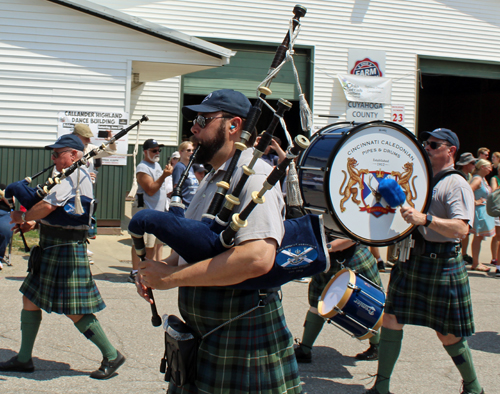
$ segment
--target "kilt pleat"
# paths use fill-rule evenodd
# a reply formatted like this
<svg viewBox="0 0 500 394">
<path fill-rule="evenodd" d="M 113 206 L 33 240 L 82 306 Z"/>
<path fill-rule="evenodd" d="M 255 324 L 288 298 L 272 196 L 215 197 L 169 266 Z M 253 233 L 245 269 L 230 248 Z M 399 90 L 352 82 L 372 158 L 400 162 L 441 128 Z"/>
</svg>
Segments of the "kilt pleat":
<svg viewBox="0 0 500 394">
<path fill-rule="evenodd" d="M 188 385 L 181 388 L 170 382 L 169 393 L 261 393 L 265 394 L 286 393 L 300 393 L 301 389 L 297 363 L 294 354 L 292 336 L 286 324 L 280 299 L 276 299 L 268 304 L 234 321 L 211 334 L 202 341 L 198 353 L 198 375 L 196 385 Z M 259 301 L 258 291 L 235 290 L 224 288 L 180 288 L 179 309 L 185 321 L 202 335 L 221 324 L 257 305 Z"/>
<path fill-rule="evenodd" d="M 67 315 L 90 314 L 104 309 L 105 305 L 97 287 L 92 277 L 88 260 L 86 244 L 48 236 L 41 233 L 40 238 L 40 245 L 42 249 L 39 275 L 29 273 L 20 288 L 21 293 L 40 308 L 49 313 L 53 312 Z"/>
<path fill-rule="evenodd" d="M 381 287 L 382 285 L 377 265 L 377 261 L 367 247 L 361 246 L 358 249 L 351 258 L 344 262 L 344 266 L 360 274 Z M 326 286 L 332 277 L 340 271 L 343 267 L 336 260 L 331 258 L 331 268 L 327 272 L 314 275 L 309 285 L 308 293 L 309 305 L 315 308 L 318 308 L 318 300 Z"/>
<path fill-rule="evenodd" d="M 452 334 L 458 337 L 464 337 L 471 336 L 474 332 L 473 314 L 468 275 L 460 253 L 458 257 L 433 259 L 426 257 L 412 255 L 406 263 L 396 263 L 392 270 L 386 303 L 385 312 L 396 315 L 398 323 L 426 326 L 444 335 Z M 439 249 L 434 252 L 440 253 Z"/>
</svg>

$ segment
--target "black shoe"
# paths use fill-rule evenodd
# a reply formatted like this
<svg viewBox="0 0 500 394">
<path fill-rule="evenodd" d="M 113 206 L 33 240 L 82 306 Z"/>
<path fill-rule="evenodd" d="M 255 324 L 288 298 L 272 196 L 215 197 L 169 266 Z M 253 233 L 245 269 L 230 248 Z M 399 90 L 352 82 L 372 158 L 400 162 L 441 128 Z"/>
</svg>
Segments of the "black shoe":
<svg viewBox="0 0 500 394">
<path fill-rule="evenodd" d="M 312 354 L 311 350 L 309 353 L 304 352 L 303 347 L 305 347 L 305 345 L 299 344 L 294 350 L 296 359 L 298 363 L 311 363 L 312 361 Z"/>
<path fill-rule="evenodd" d="M 356 355 L 355 358 L 358 360 L 378 360 L 378 345 L 370 344 L 369 348 L 363 352 Z"/>
<path fill-rule="evenodd" d="M 377 262 L 378 271 L 381 272 L 385 272 L 385 267 L 384 260 L 383 262 L 382 260 Z"/>
<path fill-rule="evenodd" d="M 117 350 L 117 357 L 114 361 L 109 361 L 106 357 L 102 360 L 100 368 L 90 374 L 90 377 L 96 379 L 106 379 L 110 378 L 117 369 L 125 362 L 126 358 Z"/>
<path fill-rule="evenodd" d="M 31 358 L 26 362 L 22 362 L 18 361 L 17 356 L 13 356 L 10 360 L 0 363 L 0 371 L 11 372 L 17 372 L 32 373 L 35 369 Z"/>
<path fill-rule="evenodd" d="M 467 254 L 466 254 L 462 256 L 464 261 L 466 262 L 464 263 L 470 265 L 474 262 L 473 261 L 472 257 Z"/>
</svg>

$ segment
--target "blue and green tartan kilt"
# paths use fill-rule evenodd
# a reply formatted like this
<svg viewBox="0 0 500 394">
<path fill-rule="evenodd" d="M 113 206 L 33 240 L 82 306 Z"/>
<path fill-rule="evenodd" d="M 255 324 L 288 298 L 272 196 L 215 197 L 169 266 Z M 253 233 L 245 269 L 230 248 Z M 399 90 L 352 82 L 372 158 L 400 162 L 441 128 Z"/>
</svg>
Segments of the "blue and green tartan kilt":
<svg viewBox="0 0 500 394">
<path fill-rule="evenodd" d="M 39 274 L 35 275 L 29 273 L 20 288 L 21 293 L 40 308 L 49 313 L 53 312 L 66 315 L 90 314 L 104 309 L 105 305 L 92 277 L 88 260 L 86 243 L 81 243 L 48 236 L 41 233 L 40 238 L 40 244 L 42 248 L 40 268 Z M 50 247 L 59 244 L 71 244 L 62 246 Z"/>
<path fill-rule="evenodd" d="M 202 341 L 199 349 L 197 362 L 198 374 L 196 385 L 187 385 L 181 388 L 170 382 L 168 393 L 208 393 L 212 394 L 223 393 L 260 393 L 264 394 L 287 393 L 301 393 L 301 389 L 298 368 L 293 349 L 293 338 L 286 324 L 280 299 L 276 297 L 270 303 L 234 321 L 211 334 Z M 184 288 L 179 288 L 179 309 L 185 322 L 198 332 L 201 336 L 225 322 L 256 306 L 261 298 L 257 290 L 252 291 L 210 287 L 202 288 Z"/>
<path fill-rule="evenodd" d="M 360 274 L 369 280 L 382 287 L 382 284 L 377 266 L 377 262 L 367 247 L 361 245 L 351 258 L 343 262 L 344 266 Z M 310 306 L 316 308 L 318 307 L 318 300 L 326 286 L 332 277 L 339 272 L 342 268 L 341 264 L 333 258 L 331 258 L 331 265 L 330 270 L 325 273 L 316 274 L 312 278 L 311 282 L 309 283 L 308 296 Z M 335 254 L 330 254 L 331 257 Z"/>
<path fill-rule="evenodd" d="M 397 262 L 392 269 L 389 287 L 386 302 L 385 312 L 396 316 L 398 323 L 426 326 L 444 335 L 452 334 L 458 337 L 464 337 L 471 336 L 474 332 L 473 311 L 468 276 L 461 254 L 456 257 L 432 259 L 428 257 L 411 255 L 410 259 L 403 263 Z M 441 253 L 438 248 L 434 253 Z"/>
</svg>

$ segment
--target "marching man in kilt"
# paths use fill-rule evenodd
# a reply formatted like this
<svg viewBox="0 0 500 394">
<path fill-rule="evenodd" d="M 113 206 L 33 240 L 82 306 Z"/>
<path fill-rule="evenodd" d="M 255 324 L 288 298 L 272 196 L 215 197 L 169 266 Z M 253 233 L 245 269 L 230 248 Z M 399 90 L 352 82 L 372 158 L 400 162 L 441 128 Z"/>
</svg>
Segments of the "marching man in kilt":
<svg viewBox="0 0 500 394">
<path fill-rule="evenodd" d="M 140 295 L 148 299 L 146 286 L 156 289 L 167 289 L 179 287 L 178 306 L 184 320 L 201 337 L 222 324 L 231 321 L 202 340 L 199 347 L 196 364 L 198 372 L 196 382 L 180 386 L 171 379 L 167 393 L 242 393 L 285 393 L 292 394 L 301 392 L 298 368 L 293 349 L 293 340 L 286 323 L 280 298 L 274 289 L 242 290 L 226 287 L 266 273 L 272 268 L 277 247 L 284 234 L 283 215 L 284 203 L 279 186 L 274 186 L 266 195 L 265 204 L 259 204 L 248 218 L 248 225 L 237 232 L 234 247 L 216 257 L 188 265 L 175 251 L 163 262 L 148 260 L 139 262 L 138 290 Z M 195 141 L 201 145 L 195 161 L 209 164 L 214 168 L 202 181 L 186 213 L 187 218 L 201 220 L 202 214 L 206 213 L 217 189 L 217 183 L 222 180 L 236 150 L 235 143 L 240 142 L 245 120 L 251 109 L 251 102 L 241 93 L 227 88 L 210 93 L 201 104 L 182 107 L 182 113 L 187 119 L 194 120 L 191 130 Z M 239 211 L 249 203 L 253 191 L 260 190 L 272 167 L 258 159 L 253 169 L 256 173 L 249 177 L 240 195 Z M 242 166 L 250 162 L 253 153 L 251 148 L 243 150 L 232 179 L 233 188 L 242 174 Z M 267 296 L 269 301 L 251 312 Z M 256 137 L 254 132 L 247 145 L 251 147 Z M 250 313 L 238 318 L 244 312 Z"/>
<path fill-rule="evenodd" d="M 21 314 L 22 343 L 19 353 L 9 360 L 0 363 L 0 371 L 17 372 L 33 372 L 35 368 L 32 359 L 32 351 L 42 318 L 41 310 L 66 315 L 83 335 L 97 346 L 103 354 L 103 360 L 100 367 L 89 376 L 96 379 L 108 379 L 125 361 L 125 357 L 111 345 L 94 313 L 102 310 L 105 306 L 91 273 L 87 255 L 87 240 L 89 226 L 71 222 L 71 216 L 63 226 L 54 223 L 56 211 L 65 209 L 65 203 L 75 195 L 78 187 L 82 196 L 93 198 L 92 183 L 86 166 L 82 166 L 55 186 L 52 192 L 26 212 L 16 211 L 11 212 L 11 223 L 20 224 L 23 232 L 31 230 L 40 222 L 40 258 L 35 258 L 33 251 L 29 261 L 36 260 L 20 289 L 23 296 L 23 308 Z M 84 145 L 77 136 L 68 134 L 61 137 L 53 144 L 45 147 L 52 150 L 52 159 L 58 172 L 69 167 L 83 156 Z"/>
<path fill-rule="evenodd" d="M 424 326 L 432 328 L 457 367 L 463 379 L 463 394 L 475 394 L 484 393 L 476 375 L 470 350 L 466 338 L 474 333 L 473 314 L 468 276 L 460 250 L 460 240 L 467 235 L 474 219 L 474 196 L 469 185 L 461 175 L 453 173 L 441 178 L 446 170 L 452 170 L 459 145 L 458 137 L 451 130 L 440 128 L 430 132 L 424 132 L 422 136 L 425 148 L 431 162 L 434 178 L 431 203 L 427 215 L 409 207 L 401 207 L 401 213 L 406 222 L 420 226 L 413 233 L 416 243 L 407 262 L 397 262 L 392 270 L 387 297 L 380 342 L 378 370 L 375 385 L 365 393 L 374 394 L 389 394 L 390 378 L 400 353 L 403 336 L 403 328 L 405 324 Z"/>
</svg>

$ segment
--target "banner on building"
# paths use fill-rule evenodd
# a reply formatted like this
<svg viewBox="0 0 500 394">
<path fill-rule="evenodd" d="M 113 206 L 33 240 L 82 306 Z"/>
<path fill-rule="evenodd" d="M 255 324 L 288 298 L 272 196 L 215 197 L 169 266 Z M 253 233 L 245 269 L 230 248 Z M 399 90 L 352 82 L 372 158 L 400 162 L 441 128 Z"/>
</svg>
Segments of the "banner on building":
<svg viewBox="0 0 500 394">
<path fill-rule="evenodd" d="M 384 116 L 385 112 L 384 108 L 384 104 L 376 103 L 357 102 L 353 102 L 349 101 L 347 105 L 346 112 L 346 121 L 365 122 L 377 120 L 384 120 Z"/>
<path fill-rule="evenodd" d="M 392 81 L 390 78 L 378 77 L 357 76 L 353 75 L 339 74 L 337 75 L 343 89 L 347 101 L 390 104 L 391 98 Z"/>
<path fill-rule="evenodd" d="M 129 117 L 128 113 L 124 112 L 84 111 L 62 111 L 58 113 L 58 137 L 67 134 L 72 133 L 75 125 L 79 123 L 87 124 L 92 132 L 94 136 L 91 140 L 91 144 L 99 146 L 107 141 L 103 136 L 107 134 L 107 130 L 111 130 L 113 136 L 129 125 Z M 128 134 L 116 141 L 117 151 L 117 155 L 102 158 L 102 165 L 118 165 L 125 166 L 127 161 L 128 138 Z"/>
</svg>

